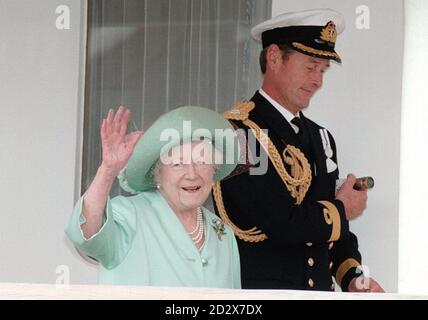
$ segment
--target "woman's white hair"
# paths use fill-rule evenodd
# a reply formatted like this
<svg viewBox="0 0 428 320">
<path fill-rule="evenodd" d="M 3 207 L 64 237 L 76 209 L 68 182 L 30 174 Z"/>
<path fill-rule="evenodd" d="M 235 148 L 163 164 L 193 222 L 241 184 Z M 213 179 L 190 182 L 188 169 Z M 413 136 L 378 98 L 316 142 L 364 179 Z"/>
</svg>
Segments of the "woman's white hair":
<svg viewBox="0 0 428 320">
<path fill-rule="evenodd" d="M 162 161 L 162 157 L 160 157 L 151 170 L 152 182 L 153 180 L 154 184 L 155 188 L 158 184 L 159 186 L 160 175 L 160 171 L 161 169 L 164 164 Z M 223 158 L 223 153 L 214 146 L 213 146 L 211 142 L 209 144 L 214 147 L 213 148 L 214 152 L 212 153 L 213 157 L 213 160 L 212 165 L 213 165 L 214 173 L 220 168 Z M 221 159 L 220 163 L 216 163 L 217 159 Z M 180 146 L 182 145 L 184 144 L 180 144 Z"/>
</svg>

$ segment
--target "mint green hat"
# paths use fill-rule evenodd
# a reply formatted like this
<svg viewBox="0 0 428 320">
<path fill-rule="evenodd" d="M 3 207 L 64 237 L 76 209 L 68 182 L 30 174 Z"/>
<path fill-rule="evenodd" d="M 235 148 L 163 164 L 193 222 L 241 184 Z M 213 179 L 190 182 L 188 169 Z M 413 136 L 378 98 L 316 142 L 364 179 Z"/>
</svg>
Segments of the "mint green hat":
<svg viewBox="0 0 428 320">
<path fill-rule="evenodd" d="M 214 175 L 213 180 L 218 181 L 228 176 L 235 168 L 239 159 L 239 145 L 237 136 L 231 124 L 218 113 L 209 109 L 195 106 L 184 106 L 175 109 L 159 117 L 144 133 L 137 144 L 131 157 L 128 162 L 127 166 L 122 170 L 118 177 L 121 186 L 124 190 L 134 194 L 155 189 L 155 185 L 152 172 L 153 167 L 158 161 L 162 153 L 178 145 L 188 142 L 204 140 L 212 143 L 216 149 L 223 153 L 223 162 L 219 164 L 218 168 Z"/>
</svg>

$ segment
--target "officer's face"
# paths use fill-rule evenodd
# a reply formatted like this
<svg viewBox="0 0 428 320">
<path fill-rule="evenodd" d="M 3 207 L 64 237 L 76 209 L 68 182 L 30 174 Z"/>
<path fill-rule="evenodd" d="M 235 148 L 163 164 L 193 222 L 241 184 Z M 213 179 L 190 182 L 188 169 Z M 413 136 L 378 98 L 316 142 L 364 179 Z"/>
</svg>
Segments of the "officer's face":
<svg viewBox="0 0 428 320">
<path fill-rule="evenodd" d="M 287 107 L 291 112 L 296 113 L 308 106 L 312 97 L 318 89 L 322 87 L 324 73 L 330 66 L 329 60 L 313 57 L 297 52 L 293 52 L 287 57 L 282 59 L 282 63 L 278 63 L 273 74 L 274 78 L 274 82 L 278 92 L 277 93 L 280 97 L 280 103 Z"/>
</svg>

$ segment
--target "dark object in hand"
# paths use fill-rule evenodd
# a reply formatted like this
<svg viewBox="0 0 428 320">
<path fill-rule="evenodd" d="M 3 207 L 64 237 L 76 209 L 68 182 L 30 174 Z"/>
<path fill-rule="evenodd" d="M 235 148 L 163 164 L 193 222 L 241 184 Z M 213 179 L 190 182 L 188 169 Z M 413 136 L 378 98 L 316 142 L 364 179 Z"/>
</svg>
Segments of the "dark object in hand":
<svg viewBox="0 0 428 320">
<path fill-rule="evenodd" d="M 353 187 L 353 189 L 360 191 L 368 190 L 373 188 L 374 186 L 374 179 L 371 177 L 368 176 L 366 177 L 357 178 L 355 183 Z M 337 179 L 336 184 L 336 194 L 338 191 L 346 180 L 347 179 Z"/>
<path fill-rule="evenodd" d="M 373 178 L 368 176 L 369 177 L 365 177 L 357 178 L 355 183 L 353 187 L 356 190 L 362 191 L 372 189 L 374 186 L 374 180 Z"/>
</svg>

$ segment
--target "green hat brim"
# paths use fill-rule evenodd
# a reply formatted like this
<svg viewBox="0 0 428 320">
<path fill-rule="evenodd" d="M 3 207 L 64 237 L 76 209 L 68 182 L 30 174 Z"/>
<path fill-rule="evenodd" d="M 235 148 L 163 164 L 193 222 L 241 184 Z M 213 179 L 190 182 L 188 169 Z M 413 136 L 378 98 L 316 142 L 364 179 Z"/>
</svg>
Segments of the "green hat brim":
<svg viewBox="0 0 428 320">
<path fill-rule="evenodd" d="M 218 181 L 226 177 L 233 171 L 237 164 L 239 157 L 239 144 L 236 134 L 232 125 L 217 112 L 202 107 L 190 106 L 184 106 L 173 110 L 159 117 L 144 133 L 137 144 L 131 157 L 128 162 L 127 166 L 122 170 L 118 177 L 121 187 L 126 191 L 133 193 L 148 191 L 155 188 L 153 180 L 152 169 L 160 158 L 162 152 L 185 142 L 208 140 L 223 154 L 223 163 L 220 164 L 214 175 L 213 180 Z M 227 138 L 222 139 L 222 132 L 227 134 Z"/>
</svg>

